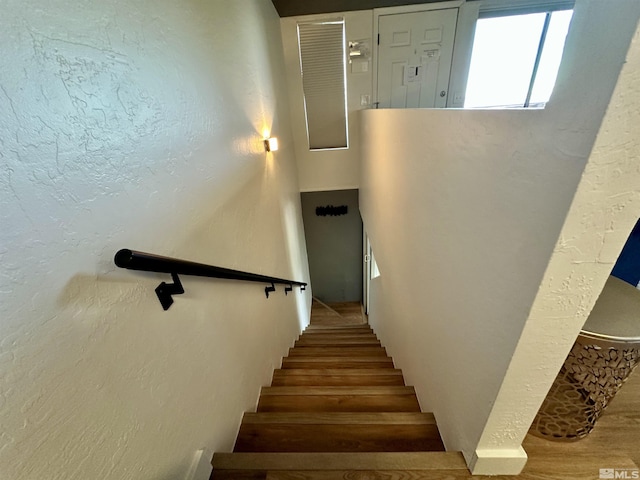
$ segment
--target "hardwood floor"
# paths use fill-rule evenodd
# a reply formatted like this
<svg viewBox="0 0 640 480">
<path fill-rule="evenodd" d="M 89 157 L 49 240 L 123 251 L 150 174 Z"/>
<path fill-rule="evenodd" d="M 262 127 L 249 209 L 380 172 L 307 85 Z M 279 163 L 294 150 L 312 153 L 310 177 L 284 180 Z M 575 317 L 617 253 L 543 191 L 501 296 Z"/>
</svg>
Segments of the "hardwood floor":
<svg viewBox="0 0 640 480">
<path fill-rule="evenodd" d="M 529 456 L 529 460 L 524 472 L 532 478 L 556 479 L 567 478 L 597 479 L 599 475 L 598 468 L 629 468 L 626 459 L 630 459 L 640 467 L 640 370 L 636 370 L 611 402 L 596 425 L 595 429 L 584 439 L 569 443 L 554 442 L 528 435 L 523 445 Z M 585 461 L 589 466 L 589 471 L 584 472 L 585 476 L 572 476 L 560 475 L 554 472 L 565 472 Z"/>
</svg>

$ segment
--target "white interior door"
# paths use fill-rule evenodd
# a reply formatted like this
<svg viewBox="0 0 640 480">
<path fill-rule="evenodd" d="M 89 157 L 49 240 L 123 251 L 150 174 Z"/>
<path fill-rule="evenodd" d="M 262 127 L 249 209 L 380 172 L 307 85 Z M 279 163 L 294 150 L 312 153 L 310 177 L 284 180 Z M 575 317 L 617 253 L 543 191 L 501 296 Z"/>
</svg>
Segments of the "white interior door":
<svg viewBox="0 0 640 480">
<path fill-rule="evenodd" d="M 378 76 L 377 100 L 380 108 L 442 108 L 446 106 L 458 10 L 458 8 L 400 14 L 384 15 L 379 16 Z"/>
</svg>

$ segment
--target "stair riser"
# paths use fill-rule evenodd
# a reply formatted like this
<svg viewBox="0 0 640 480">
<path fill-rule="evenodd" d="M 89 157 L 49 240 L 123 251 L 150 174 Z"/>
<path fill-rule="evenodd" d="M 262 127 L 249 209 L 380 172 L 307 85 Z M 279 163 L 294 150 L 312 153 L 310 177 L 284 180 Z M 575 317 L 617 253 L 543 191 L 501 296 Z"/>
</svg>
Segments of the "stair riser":
<svg viewBox="0 0 640 480">
<path fill-rule="evenodd" d="M 377 340 L 373 339 L 358 340 L 350 339 L 323 339 L 317 340 L 304 338 L 296 341 L 293 347 L 311 347 L 315 346 L 320 347 L 335 347 L 339 346 L 341 347 L 358 346 L 381 347 L 381 343 Z"/>
<path fill-rule="evenodd" d="M 360 376 L 350 375 L 346 376 L 332 375 L 321 375 L 305 376 L 301 375 L 289 376 L 279 375 L 273 377 L 272 386 L 400 386 L 404 385 L 403 377 L 399 376 L 382 375 L 378 376 L 366 375 L 368 376 Z"/>
<path fill-rule="evenodd" d="M 359 332 L 366 331 L 373 332 L 372 328 L 366 324 L 358 325 L 340 325 L 337 324 L 333 325 L 310 325 L 304 330 L 311 332 L 321 332 L 329 330 L 339 332 Z"/>
<path fill-rule="evenodd" d="M 226 470 L 214 469 L 210 478 L 210 480 L 266 480 L 268 472 L 263 470 Z M 277 474 L 284 474 L 288 475 L 293 472 L 271 472 Z M 298 478 L 297 476 L 292 478 Z"/>
<path fill-rule="evenodd" d="M 240 430 L 234 451 L 239 452 L 391 452 L 444 451 L 436 425 L 317 425 L 281 424 L 243 424 Z"/>
<path fill-rule="evenodd" d="M 377 335 L 371 329 L 353 330 L 311 330 L 307 329 L 301 333 L 301 336 L 309 338 L 313 338 L 317 337 L 320 338 L 327 336 L 340 336 L 342 335 L 352 337 L 366 338 Z"/>
<path fill-rule="evenodd" d="M 314 357 L 341 356 L 349 357 L 374 356 L 380 356 L 385 357 L 387 356 L 385 348 L 379 347 L 359 346 L 339 347 L 323 347 L 309 346 L 307 347 L 300 347 L 289 350 L 289 357 L 311 356 Z"/>
<path fill-rule="evenodd" d="M 319 375 L 331 375 L 346 376 L 350 375 L 363 376 L 376 376 L 381 375 L 402 377 L 402 372 L 398 369 L 380 369 L 376 368 L 370 369 L 347 369 L 343 368 L 337 369 L 332 369 L 318 368 L 316 369 L 278 369 L 274 370 L 274 377 L 280 375 L 287 376 L 304 375 L 302 376 Z"/>
<path fill-rule="evenodd" d="M 282 365 L 282 369 L 316 369 L 320 368 L 335 369 L 387 369 L 395 369 L 394 365 L 391 359 L 387 357 L 380 357 L 380 359 L 361 361 L 354 360 L 350 358 L 338 359 L 317 359 L 301 357 L 294 359 L 283 359 Z"/>
<path fill-rule="evenodd" d="M 303 334 L 320 335 L 359 335 L 366 334 L 371 335 L 375 334 L 372 328 L 368 327 L 348 328 L 328 327 L 322 328 L 318 328 L 308 327 L 304 330 Z"/>
<path fill-rule="evenodd" d="M 386 412 L 364 413 L 347 413 L 333 412 L 329 413 L 291 412 L 287 413 L 279 412 L 260 413 L 254 412 L 245 412 L 242 420 L 243 424 L 286 424 L 309 425 L 412 425 L 436 425 L 435 418 L 432 413 L 412 412 L 406 412 L 390 413 Z"/>
<path fill-rule="evenodd" d="M 371 471 L 372 465 L 381 470 L 408 470 L 415 471 L 432 469 L 433 470 L 453 472 L 457 470 L 462 471 L 468 475 L 464 458 L 460 452 L 378 452 L 376 453 L 231 453 L 215 453 L 213 460 L 213 464 L 216 469 L 225 470 L 246 470 L 269 471 L 298 470 L 311 470 L 316 471 L 324 469 L 330 470 Z M 447 478 L 445 474 L 441 473 L 442 478 Z"/>
<path fill-rule="evenodd" d="M 306 396 L 302 395 L 270 395 L 260 397 L 257 412 L 420 412 L 420 407 L 415 395 L 315 395 Z"/>
<path fill-rule="evenodd" d="M 299 338 L 299 340 L 315 341 L 328 340 L 342 340 L 365 341 L 370 340 L 377 341 L 379 340 L 375 334 L 312 334 L 302 333 Z"/>
</svg>

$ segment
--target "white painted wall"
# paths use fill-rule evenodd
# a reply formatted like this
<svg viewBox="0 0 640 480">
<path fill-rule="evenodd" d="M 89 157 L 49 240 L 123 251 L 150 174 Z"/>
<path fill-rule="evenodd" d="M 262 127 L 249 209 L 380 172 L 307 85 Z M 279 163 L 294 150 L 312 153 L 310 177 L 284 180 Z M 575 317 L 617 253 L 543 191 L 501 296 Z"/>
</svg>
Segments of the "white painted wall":
<svg viewBox="0 0 640 480">
<path fill-rule="evenodd" d="M 282 277 L 308 280 L 308 276 L 278 17 L 270 0 L 99 2 L 76 0 L 7 0 L 0 18 L 0 219 L 0 473 L 1 479 L 184 479 L 196 450 L 230 451 L 244 410 L 254 409 L 259 392 L 309 316 L 310 293 L 285 296 L 281 290 L 266 301 L 262 285 L 183 277 L 186 294 L 178 297 L 168 313 L 163 312 L 152 290 L 169 276 L 117 270 L 112 260 L 117 249 L 126 247 Z M 266 155 L 261 142 L 262 134 L 270 132 L 280 138 L 280 151 Z"/>
<path fill-rule="evenodd" d="M 592 151 L 529 314 L 527 321 L 477 449 L 477 471 L 491 467 L 491 462 L 483 466 L 483 455 L 491 457 L 491 452 L 512 445 L 515 438 L 522 438 L 522 430 L 530 424 L 600 294 L 631 231 L 640 216 L 640 114 L 640 28 L 633 38 L 627 57 Z M 544 359 L 544 368 L 536 368 L 534 377 L 530 372 L 541 362 L 537 359 Z M 521 388 L 525 378 L 527 389 Z"/>
<path fill-rule="evenodd" d="M 545 111 L 383 110 L 363 112 L 361 212 L 382 275 L 372 281 L 370 321 L 410 384 L 415 384 L 423 410 L 433 410 L 448 450 L 462 450 L 475 473 L 518 473 L 527 458 L 519 446 L 535 413 L 579 328 L 639 213 L 623 200 L 637 194 L 637 170 L 628 179 L 615 179 L 618 171 L 632 170 L 628 156 L 620 165 L 617 158 L 593 156 L 589 167 L 598 187 L 586 175 L 581 188 L 600 189 L 601 197 L 584 199 L 577 211 L 578 226 L 569 231 L 592 248 L 568 253 L 572 245 L 561 242 L 562 255 L 549 283 L 541 285 L 599 129 L 640 15 L 640 4 L 632 0 L 617 2 L 615 10 L 604 0 L 578 0 L 555 93 Z M 563 275 L 583 269 L 592 274 L 568 276 L 568 285 L 593 282 L 592 287 L 573 291 L 562 291 Z M 532 307 L 549 298 L 548 289 L 554 293 L 538 318 L 536 329 L 527 323 Z M 615 137 L 602 145 L 624 153 L 632 137 Z M 605 260 L 605 265 L 592 270 L 572 264 L 571 254 L 588 262 Z M 548 324 L 565 320 L 565 314 L 574 319 L 558 336 Z M 622 113 L 612 112 L 601 134 L 614 127 L 616 115 L 623 119 Z M 625 100 L 636 111 L 637 97 L 627 94 Z M 620 226 L 621 232 L 605 235 L 610 225 Z M 624 211 L 614 223 L 612 211 Z M 550 345 L 540 353 L 534 347 Z"/>
<path fill-rule="evenodd" d="M 369 40 L 372 53 L 375 47 L 372 40 L 372 28 L 373 10 L 292 17 L 281 18 L 282 42 L 285 57 L 291 116 L 300 187 L 301 191 L 346 190 L 358 188 L 360 173 L 360 157 L 359 122 L 358 111 L 370 107 L 360 105 L 361 95 L 369 95 L 372 99 L 372 61 L 368 61 L 368 71 L 353 73 L 351 65 L 347 65 L 347 93 L 349 137 L 349 149 L 310 151 L 308 144 L 297 34 L 297 24 L 302 22 L 345 19 L 346 41 Z"/>
</svg>

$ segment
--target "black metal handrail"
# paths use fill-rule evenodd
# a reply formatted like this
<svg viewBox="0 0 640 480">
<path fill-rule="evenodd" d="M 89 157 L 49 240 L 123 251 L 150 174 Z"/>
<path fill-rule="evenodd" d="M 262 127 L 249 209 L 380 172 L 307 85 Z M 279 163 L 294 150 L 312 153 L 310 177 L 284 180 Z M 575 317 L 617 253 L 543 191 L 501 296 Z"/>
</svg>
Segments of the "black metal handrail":
<svg viewBox="0 0 640 480">
<path fill-rule="evenodd" d="M 121 249 L 115 254 L 114 261 L 118 267 L 134 270 L 167 273 L 171 274 L 174 283 L 170 284 L 163 282 L 156 288 L 156 293 L 165 311 L 173 304 L 172 295 L 185 293 L 177 274 L 263 283 L 269 284 L 265 289 L 266 298 L 269 298 L 269 293 L 274 292 L 276 283 L 286 285 L 285 294 L 293 290 L 293 286 L 300 286 L 302 292 L 306 289 L 307 283 L 235 270 L 168 257 L 126 249 Z"/>
</svg>

